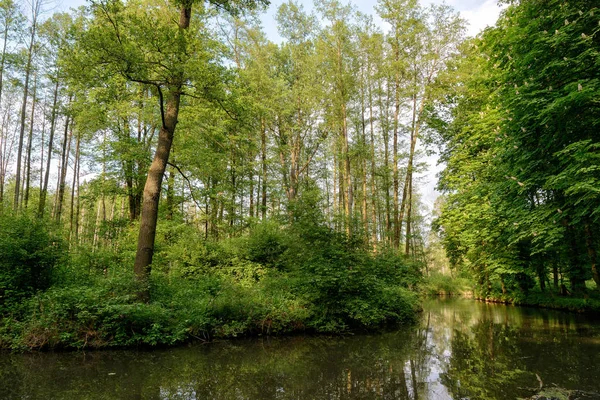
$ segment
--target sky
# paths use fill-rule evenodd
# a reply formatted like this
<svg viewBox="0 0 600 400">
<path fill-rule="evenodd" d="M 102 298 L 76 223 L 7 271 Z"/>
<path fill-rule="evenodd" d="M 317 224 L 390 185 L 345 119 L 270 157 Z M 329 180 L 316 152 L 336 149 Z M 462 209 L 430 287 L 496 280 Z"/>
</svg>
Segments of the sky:
<svg viewBox="0 0 600 400">
<path fill-rule="evenodd" d="M 419 0 L 424 6 L 431 3 L 440 4 L 444 2 L 458 11 L 468 24 L 467 35 L 474 36 L 486 27 L 495 24 L 501 9 L 497 4 L 497 0 Z M 428 156 L 425 161 L 429 164 L 427 171 L 418 177 L 420 190 L 423 202 L 430 212 L 439 193 L 435 191 L 437 179 L 436 174 L 444 168 L 437 164 L 437 156 Z M 286 0 L 271 0 L 271 4 L 262 18 L 264 31 L 272 42 L 280 42 L 281 40 L 277 30 L 274 16 L 278 7 Z M 375 22 L 383 25 L 380 19 L 376 18 L 375 6 L 378 0 L 342 0 L 342 3 L 353 3 L 358 10 L 366 14 L 374 16 Z M 59 0 L 58 10 L 66 10 L 86 4 L 86 0 Z M 306 11 L 312 10 L 313 0 L 297 0 L 304 5 Z"/>
</svg>

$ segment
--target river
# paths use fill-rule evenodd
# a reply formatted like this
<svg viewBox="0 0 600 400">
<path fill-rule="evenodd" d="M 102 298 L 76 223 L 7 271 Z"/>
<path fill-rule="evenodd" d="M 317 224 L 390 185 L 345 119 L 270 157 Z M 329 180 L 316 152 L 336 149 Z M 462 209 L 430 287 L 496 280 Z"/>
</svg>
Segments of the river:
<svg viewBox="0 0 600 400">
<path fill-rule="evenodd" d="M 427 300 L 419 324 L 389 332 L 374 334 L 356 334 L 343 337 L 299 336 L 284 338 L 242 339 L 151 351 L 125 351 L 118 350 L 90 352 L 18 354 L 0 353 L 0 399 L 281 399 L 510 399 L 530 397 L 539 392 L 540 386 L 560 396 L 568 390 L 577 390 L 575 398 L 600 400 L 600 319 L 556 311 L 488 304 L 463 299 Z"/>
</svg>

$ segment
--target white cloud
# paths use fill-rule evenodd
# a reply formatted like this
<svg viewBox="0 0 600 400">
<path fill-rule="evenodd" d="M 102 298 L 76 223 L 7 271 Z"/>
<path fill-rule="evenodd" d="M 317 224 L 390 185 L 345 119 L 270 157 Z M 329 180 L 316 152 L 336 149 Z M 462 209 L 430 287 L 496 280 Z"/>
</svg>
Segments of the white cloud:
<svg viewBox="0 0 600 400">
<path fill-rule="evenodd" d="M 476 7 L 468 9 L 461 10 L 461 16 L 469 22 L 469 26 L 467 32 L 469 36 L 474 36 L 488 26 L 493 26 L 498 18 L 499 14 L 502 9 L 497 3 L 496 0 L 487 0 Z"/>
</svg>

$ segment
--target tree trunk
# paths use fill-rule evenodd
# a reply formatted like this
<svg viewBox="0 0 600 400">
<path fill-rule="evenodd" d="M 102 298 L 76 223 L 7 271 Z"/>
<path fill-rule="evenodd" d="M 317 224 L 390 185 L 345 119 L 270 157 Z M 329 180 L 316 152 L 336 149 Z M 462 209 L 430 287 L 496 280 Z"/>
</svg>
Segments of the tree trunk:
<svg viewBox="0 0 600 400">
<path fill-rule="evenodd" d="M 411 227 L 411 222 L 412 200 L 412 170 L 410 176 L 408 180 L 408 186 L 407 195 L 408 197 L 406 207 L 407 207 L 406 222 L 406 227 L 405 248 L 405 254 L 407 257 L 410 253 L 410 245 L 412 236 Z"/>
<path fill-rule="evenodd" d="M 28 51 L 28 57 L 25 72 L 25 77 L 22 106 L 21 111 L 20 129 L 19 140 L 16 164 L 16 181 L 13 207 L 16 211 L 19 207 L 20 199 L 21 173 L 21 166 L 23 145 L 25 128 L 26 111 L 28 96 L 28 88 L 30 76 L 36 27 L 36 20 L 37 14 L 35 14 L 31 29 L 30 43 Z"/>
<path fill-rule="evenodd" d="M 266 150 L 266 128 L 264 118 L 261 121 L 261 151 L 262 173 L 262 183 L 261 206 L 261 219 L 264 220 L 266 219 L 267 204 L 267 168 L 266 157 L 267 159 Z"/>
<path fill-rule="evenodd" d="M 580 293 L 585 291 L 585 279 L 582 277 L 585 276 L 580 260 L 575 229 L 570 220 L 566 220 L 565 223 L 567 228 L 566 233 L 568 237 L 570 262 L 568 273 L 571 284 L 572 293 Z"/>
<path fill-rule="evenodd" d="M 394 91 L 395 99 L 394 120 L 393 143 L 393 218 L 394 224 L 393 245 L 394 249 L 399 249 L 401 231 L 402 219 L 399 215 L 399 182 L 398 159 L 398 137 L 399 123 L 400 101 L 400 91 L 399 72 L 396 70 L 395 77 Z M 396 43 L 395 50 L 395 61 L 399 63 L 399 43 Z M 403 191 L 406 192 L 406 184 Z M 403 203 L 404 201 L 404 194 L 403 196 Z"/>
<path fill-rule="evenodd" d="M 138 280 L 145 283 L 148 279 L 150 274 L 150 266 L 152 262 L 158 216 L 158 211 L 162 182 L 168 161 L 178 117 L 180 104 L 181 91 L 184 79 L 183 70 L 180 70 L 175 78 L 176 83 L 171 86 L 167 96 L 166 109 L 163 114 L 163 122 L 159 132 L 157 147 L 153 160 L 150 166 L 144 189 L 142 209 L 136 256 L 134 266 L 134 272 Z M 179 34 L 181 38 L 180 43 L 182 54 L 185 53 L 185 31 L 189 28 L 192 12 L 190 3 L 186 2 L 181 8 L 179 22 Z M 149 301 L 149 292 L 147 286 L 139 294 L 140 300 Z"/>
<path fill-rule="evenodd" d="M 585 226 L 586 244 L 587 250 L 591 265 L 592 276 L 596 284 L 596 288 L 600 290 L 600 276 L 597 267 L 597 255 L 594 243 L 592 231 L 589 222 L 585 222 Z"/>
<path fill-rule="evenodd" d="M 52 106 L 51 119 L 50 134 L 48 146 L 48 156 L 47 160 L 44 180 L 43 187 L 40 194 L 40 199 L 38 207 L 38 216 L 43 217 L 45 209 L 45 204 L 47 195 L 47 191 L 49 178 L 50 167 L 52 156 L 52 152 L 55 129 L 56 115 L 59 84 L 58 77 L 57 77 L 54 90 L 53 107 Z"/>
<path fill-rule="evenodd" d="M 375 150 L 376 146 L 374 136 L 374 120 L 373 103 L 372 88 L 369 84 L 369 105 L 370 127 L 371 160 L 370 171 L 371 208 L 372 230 L 372 240 L 373 251 L 377 251 L 378 238 L 377 237 L 377 202 L 376 179 Z"/>
<path fill-rule="evenodd" d="M 6 157 L 5 150 L 6 138 L 1 131 L 0 134 L 0 213 L 2 212 L 4 199 L 4 181 L 5 177 L 4 158 Z M 0 58 L 0 101 L 2 97 L 3 81 L 3 75 L 6 58 L 6 51 L 8 40 L 9 25 L 6 22 L 4 29 L 4 37 L 2 54 Z"/>
<path fill-rule="evenodd" d="M 403 192 L 400 215 L 400 223 L 401 225 L 405 216 L 404 212 L 406 209 L 407 233 L 406 242 L 409 242 L 410 221 L 412 216 L 412 193 L 413 171 L 414 159 L 420 126 L 419 119 L 424 107 L 425 99 L 422 100 L 417 111 L 417 95 L 413 94 L 413 107 L 412 124 L 410 149 L 405 182 Z M 407 255 L 409 252 L 409 248 L 408 245 L 405 249 Z"/>
<path fill-rule="evenodd" d="M 346 182 L 345 182 L 347 193 L 345 201 L 345 210 L 347 223 L 346 232 L 348 236 L 352 236 L 353 210 L 353 195 L 351 171 L 351 167 L 349 149 L 349 143 L 347 123 L 347 111 L 345 102 L 342 103 L 342 124 L 343 136 L 344 166 L 344 171 Z"/>
<path fill-rule="evenodd" d="M 76 187 L 78 179 L 79 164 L 80 152 L 80 134 L 77 134 L 76 140 L 76 144 L 75 157 L 73 169 L 73 179 L 71 192 L 70 209 L 70 222 L 69 236 L 70 238 L 69 243 L 71 246 L 72 239 L 74 236 L 74 218 L 78 216 L 75 212 L 75 201 Z"/>
<path fill-rule="evenodd" d="M 72 130 L 73 129 L 69 130 L 70 118 L 71 117 L 67 116 L 65 124 L 64 136 L 63 140 L 61 165 L 57 190 L 56 206 L 55 217 L 55 221 L 60 222 L 62 213 L 62 209 L 64 197 L 66 176 L 67 172 L 67 167 L 69 159 L 71 136 L 72 138 Z"/>
<path fill-rule="evenodd" d="M 175 175 L 172 167 L 170 167 L 169 175 L 167 181 L 166 205 L 166 216 L 165 216 L 167 220 L 172 220 L 174 213 L 174 195 L 175 187 L 174 189 L 175 178 L 174 180 Z"/>
<path fill-rule="evenodd" d="M 31 158 L 32 146 L 33 134 L 35 111 L 36 104 L 37 84 L 37 76 L 34 76 L 33 90 L 32 97 L 32 105 L 30 117 L 30 125 L 29 130 L 27 151 L 26 158 L 26 165 L 25 190 L 23 202 L 24 204 L 24 208 L 28 207 L 29 196 L 30 192 L 31 166 Z"/>
<path fill-rule="evenodd" d="M 148 173 L 144 189 L 140 227 L 136 256 L 134 266 L 134 271 L 138 280 L 145 282 L 149 277 L 153 254 L 158 214 L 158 209 L 163 178 L 168 161 L 179 111 L 181 84 L 177 87 L 173 88 L 167 100 L 164 124 L 160 129 L 156 151 Z M 147 290 L 140 294 L 143 300 L 149 300 Z M 188 8 L 187 12 L 192 12 Z"/>
</svg>

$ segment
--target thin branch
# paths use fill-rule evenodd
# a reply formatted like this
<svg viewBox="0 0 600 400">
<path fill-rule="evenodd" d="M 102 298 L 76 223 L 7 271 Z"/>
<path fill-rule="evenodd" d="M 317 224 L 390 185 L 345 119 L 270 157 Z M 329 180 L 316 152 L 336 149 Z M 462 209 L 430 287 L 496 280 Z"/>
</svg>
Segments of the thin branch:
<svg viewBox="0 0 600 400">
<path fill-rule="evenodd" d="M 202 100 L 207 100 L 209 101 L 214 100 L 220 107 L 232 120 L 237 121 L 238 121 L 238 118 L 231 114 L 231 112 L 227 110 L 220 99 L 215 98 L 211 99 L 207 99 L 204 97 L 197 96 L 186 92 L 182 92 L 182 95 L 188 96 L 195 99 Z"/>
<path fill-rule="evenodd" d="M 179 173 L 187 182 L 190 192 L 192 199 L 198 208 L 203 208 L 200 204 L 196 199 L 193 193 L 192 185 L 190 180 L 189 179 L 178 166 L 170 162 L 166 163 L 176 169 Z"/>
</svg>

